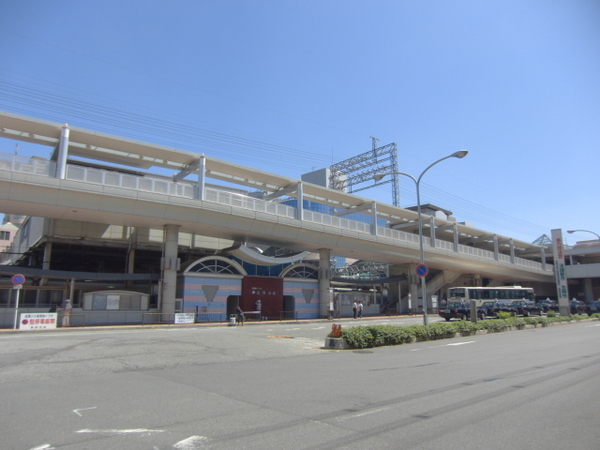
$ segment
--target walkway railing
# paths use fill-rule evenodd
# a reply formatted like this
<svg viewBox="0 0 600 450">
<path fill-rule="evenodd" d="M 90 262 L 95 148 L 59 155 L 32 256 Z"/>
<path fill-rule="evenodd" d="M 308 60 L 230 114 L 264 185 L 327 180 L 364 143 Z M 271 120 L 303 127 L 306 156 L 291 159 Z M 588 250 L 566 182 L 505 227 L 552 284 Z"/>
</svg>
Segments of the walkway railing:
<svg viewBox="0 0 600 450">
<path fill-rule="evenodd" d="M 68 165 L 66 177 L 71 180 L 149 192 L 192 199 L 194 195 L 195 184 L 185 180 L 175 183 L 166 177 L 154 176 L 139 176 L 72 165 Z M 291 218 L 297 217 L 296 208 L 276 202 L 258 199 L 224 190 L 206 188 L 204 200 L 237 208 Z M 51 177 L 55 175 L 57 163 L 37 158 L 29 158 L 6 154 L 0 154 L 0 169 Z M 305 221 L 370 235 L 373 227 L 367 223 L 307 210 L 303 210 L 303 216 Z M 378 226 L 376 234 L 409 244 L 416 249 L 419 245 L 418 235 Z M 458 253 L 492 261 L 496 260 L 494 252 L 458 244 Z M 446 250 L 455 252 L 454 243 L 438 239 L 434 249 L 430 244 L 430 238 L 423 237 L 426 251 Z M 521 258 L 514 258 L 514 265 L 534 270 L 544 270 L 543 263 Z M 498 253 L 498 262 L 511 264 L 511 256 Z M 552 273 L 552 265 L 546 265 L 546 271 Z"/>
</svg>

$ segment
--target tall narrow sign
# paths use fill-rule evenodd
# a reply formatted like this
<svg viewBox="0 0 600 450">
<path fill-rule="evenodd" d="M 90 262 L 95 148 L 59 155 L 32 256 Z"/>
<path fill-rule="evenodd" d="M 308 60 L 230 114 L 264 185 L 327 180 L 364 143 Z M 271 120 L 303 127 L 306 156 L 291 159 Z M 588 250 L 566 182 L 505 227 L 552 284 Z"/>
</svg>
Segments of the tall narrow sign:
<svg viewBox="0 0 600 450">
<path fill-rule="evenodd" d="M 553 254 L 555 275 L 556 281 L 557 295 L 560 315 L 570 315 L 570 310 L 568 294 L 568 287 L 565 267 L 564 248 L 562 234 L 562 229 L 553 229 L 551 232 L 553 247 Z"/>
</svg>

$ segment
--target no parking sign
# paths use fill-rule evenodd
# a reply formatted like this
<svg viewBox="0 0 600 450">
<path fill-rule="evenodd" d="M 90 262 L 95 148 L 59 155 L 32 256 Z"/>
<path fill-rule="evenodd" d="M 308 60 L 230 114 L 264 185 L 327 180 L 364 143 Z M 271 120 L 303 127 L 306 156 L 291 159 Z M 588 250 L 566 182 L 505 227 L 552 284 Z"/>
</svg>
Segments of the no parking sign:
<svg viewBox="0 0 600 450">
<path fill-rule="evenodd" d="M 419 264 L 418 266 L 417 264 L 415 271 L 417 276 L 421 277 L 425 277 L 427 276 L 429 271 L 428 267 L 424 264 Z"/>
</svg>

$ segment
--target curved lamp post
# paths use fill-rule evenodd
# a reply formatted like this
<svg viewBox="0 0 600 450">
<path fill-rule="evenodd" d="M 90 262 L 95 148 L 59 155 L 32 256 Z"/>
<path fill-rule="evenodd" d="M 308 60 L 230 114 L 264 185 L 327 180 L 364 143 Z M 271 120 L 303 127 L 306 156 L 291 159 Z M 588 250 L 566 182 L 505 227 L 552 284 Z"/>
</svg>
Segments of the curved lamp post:
<svg viewBox="0 0 600 450">
<path fill-rule="evenodd" d="M 420 183 L 423 176 L 430 168 L 444 160 L 455 157 L 456 158 L 463 158 L 468 154 L 468 150 L 461 150 L 438 160 L 429 165 L 417 178 L 405 172 L 390 172 L 376 175 L 373 177 L 375 181 L 379 181 L 384 177 L 388 175 L 403 175 L 408 177 L 414 181 L 416 186 L 417 204 L 419 238 L 420 254 L 420 263 L 425 264 L 423 237 L 423 225 L 421 209 L 420 194 Z M 428 325 L 427 298 L 425 276 L 421 276 L 423 307 L 423 319 L 424 325 Z"/>
<path fill-rule="evenodd" d="M 600 235 L 597 233 L 593 231 L 587 230 L 567 230 L 567 233 L 571 234 L 577 232 L 585 232 L 593 234 L 600 240 Z"/>
</svg>

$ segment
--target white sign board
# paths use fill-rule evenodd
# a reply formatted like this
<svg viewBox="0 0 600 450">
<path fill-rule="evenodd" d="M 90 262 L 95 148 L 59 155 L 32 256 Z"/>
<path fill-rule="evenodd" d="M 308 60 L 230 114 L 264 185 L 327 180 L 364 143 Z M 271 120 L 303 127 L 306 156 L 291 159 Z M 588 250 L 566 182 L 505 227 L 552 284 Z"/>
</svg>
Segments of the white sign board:
<svg viewBox="0 0 600 450">
<path fill-rule="evenodd" d="M 193 313 L 176 313 L 175 316 L 175 324 L 191 324 L 195 323 L 195 314 Z"/>
<path fill-rule="evenodd" d="M 120 301 L 120 296 L 118 295 L 107 295 L 106 298 L 106 309 L 109 310 L 117 310 L 119 309 Z"/>
<path fill-rule="evenodd" d="M 22 313 L 20 316 L 19 329 L 23 330 L 56 329 L 57 325 L 57 313 Z"/>
</svg>

